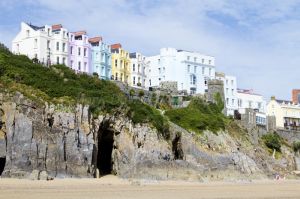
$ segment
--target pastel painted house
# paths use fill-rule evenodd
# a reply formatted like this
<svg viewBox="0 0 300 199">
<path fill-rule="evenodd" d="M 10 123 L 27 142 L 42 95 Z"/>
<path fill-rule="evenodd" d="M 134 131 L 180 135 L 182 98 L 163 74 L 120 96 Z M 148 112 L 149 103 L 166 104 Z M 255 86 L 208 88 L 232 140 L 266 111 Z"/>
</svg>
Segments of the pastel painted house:
<svg viewBox="0 0 300 199">
<path fill-rule="evenodd" d="M 111 45 L 112 61 L 112 78 L 113 80 L 120 81 L 126 84 L 132 85 L 130 79 L 131 81 L 131 76 L 130 63 L 129 52 L 124 50 L 122 47 L 122 45 L 118 43 L 119 44 L 115 44 Z"/>
<path fill-rule="evenodd" d="M 70 32 L 69 35 L 69 67 L 76 71 L 77 72 L 91 73 L 91 50 L 89 42 L 89 39 L 87 34 L 86 31 L 80 31 L 76 32 Z"/>
<path fill-rule="evenodd" d="M 111 50 L 110 45 L 105 44 L 102 39 L 102 37 L 93 37 L 95 38 L 90 38 L 89 41 L 91 48 L 91 65 L 92 73 L 97 73 L 101 79 L 105 79 L 107 80 L 111 79 L 112 72 L 111 65 Z"/>
</svg>

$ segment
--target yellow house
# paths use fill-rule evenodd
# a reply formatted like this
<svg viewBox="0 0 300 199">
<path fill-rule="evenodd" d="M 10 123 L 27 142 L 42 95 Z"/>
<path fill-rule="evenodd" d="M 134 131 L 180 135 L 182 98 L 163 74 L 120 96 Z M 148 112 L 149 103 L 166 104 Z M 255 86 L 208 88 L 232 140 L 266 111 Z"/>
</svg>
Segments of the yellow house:
<svg viewBox="0 0 300 199">
<path fill-rule="evenodd" d="M 287 129 L 296 130 L 300 128 L 300 105 L 296 104 L 291 101 L 280 100 L 276 100 L 275 97 L 272 97 L 270 102 L 268 103 L 267 108 L 267 115 L 271 116 L 275 116 L 276 120 L 276 127 L 279 128 L 283 128 Z"/>
<path fill-rule="evenodd" d="M 111 44 L 112 60 L 111 64 L 112 66 L 112 79 L 118 81 L 125 82 L 123 83 L 129 84 L 131 83 L 130 79 L 131 79 L 130 61 L 129 52 L 128 52 L 123 49 L 122 48 L 121 44 L 113 44 L 112 46 Z"/>
</svg>

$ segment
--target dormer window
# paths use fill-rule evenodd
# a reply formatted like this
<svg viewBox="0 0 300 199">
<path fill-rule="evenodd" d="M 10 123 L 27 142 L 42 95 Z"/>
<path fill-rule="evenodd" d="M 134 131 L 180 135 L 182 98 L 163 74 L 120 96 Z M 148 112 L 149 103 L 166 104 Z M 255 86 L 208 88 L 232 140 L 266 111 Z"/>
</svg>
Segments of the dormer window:
<svg viewBox="0 0 300 199">
<path fill-rule="evenodd" d="M 31 36 L 30 35 L 30 30 L 27 30 L 26 33 L 27 37 Z"/>
</svg>

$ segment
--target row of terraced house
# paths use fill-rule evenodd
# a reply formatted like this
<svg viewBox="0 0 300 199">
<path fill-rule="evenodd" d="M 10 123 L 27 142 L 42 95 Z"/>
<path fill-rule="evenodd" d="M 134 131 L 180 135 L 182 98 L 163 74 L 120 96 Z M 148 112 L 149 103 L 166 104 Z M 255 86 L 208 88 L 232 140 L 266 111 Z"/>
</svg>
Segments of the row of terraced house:
<svg viewBox="0 0 300 199">
<path fill-rule="evenodd" d="M 205 94 L 208 89 L 208 81 L 216 79 L 223 81 L 224 87 L 225 103 L 228 115 L 234 115 L 235 110 L 242 112 L 247 108 L 255 109 L 265 114 L 266 104 L 262 96 L 244 89 L 240 90 L 237 87 L 237 79 L 233 76 L 229 76 L 223 73 L 216 72 L 215 61 L 215 57 L 194 52 L 172 48 L 161 48 L 159 54 L 152 56 L 145 56 L 140 53 L 131 53 L 123 48 L 121 44 L 115 44 L 109 45 L 104 42 L 102 36 L 91 37 L 84 31 L 76 31 L 72 32 L 65 28 L 60 24 L 53 25 L 37 26 L 22 22 L 20 31 L 12 42 L 12 49 L 13 53 L 27 55 L 29 58 L 34 59 L 47 66 L 54 64 L 64 64 L 78 73 L 98 74 L 99 78 L 109 80 L 120 81 L 131 86 L 146 89 L 153 87 L 158 87 L 164 82 L 176 82 L 178 90 L 186 91 L 189 94 Z M 262 119 L 263 123 L 266 120 Z"/>
</svg>

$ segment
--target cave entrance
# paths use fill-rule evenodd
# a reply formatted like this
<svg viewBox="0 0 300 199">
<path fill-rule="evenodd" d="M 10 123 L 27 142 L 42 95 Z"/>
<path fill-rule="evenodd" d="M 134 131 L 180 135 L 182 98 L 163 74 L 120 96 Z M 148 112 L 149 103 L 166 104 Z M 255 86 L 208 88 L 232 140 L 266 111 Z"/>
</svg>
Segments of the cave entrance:
<svg viewBox="0 0 300 199">
<path fill-rule="evenodd" d="M 172 149 L 175 161 L 176 160 L 183 160 L 184 155 L 183 153 L 181 140 L 181 136 L 180 134 L 176 134 L 176 135 L 172 142 Z"/>
<path fill-rule="evenodd" d="M 6 157 L 0 157 L 0 176 L 1 176 L 4 170 L 6 162 Z"/>
<path fill-rule="evenodd" d="M 112 174 L 113 162 L 112 158 L 112 154 L 114 139 L 114 132 L 110 130 L 106 129 L 102 129 L 102 131 L 99 136 L 98 141 L 98 147 L 97 164 L 97 168 L 99 171 L 100 176 L 109 175 L 107 174 Z"/>
</svg>

